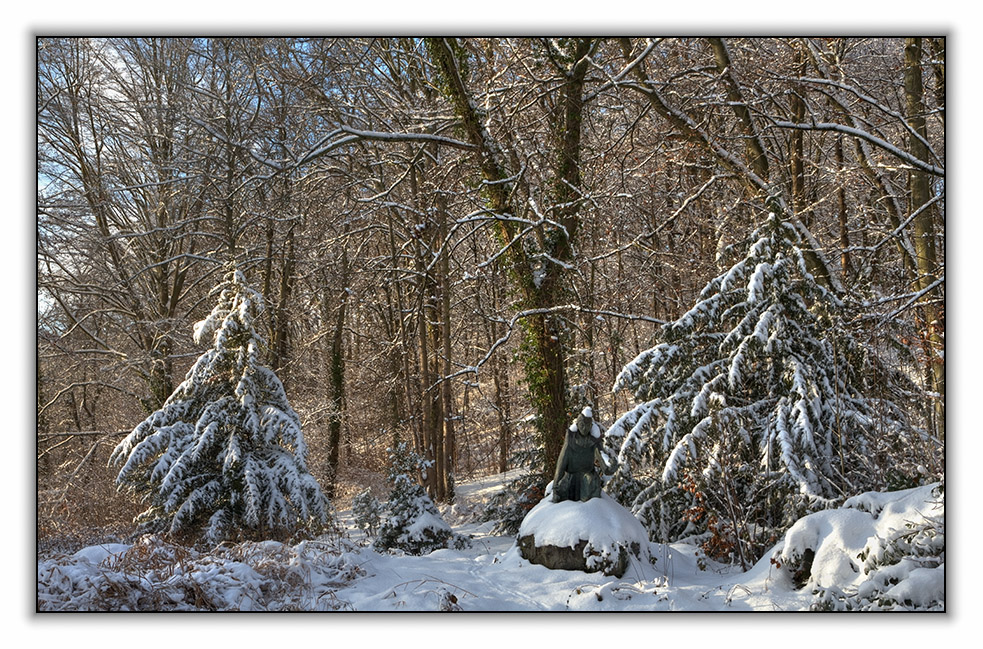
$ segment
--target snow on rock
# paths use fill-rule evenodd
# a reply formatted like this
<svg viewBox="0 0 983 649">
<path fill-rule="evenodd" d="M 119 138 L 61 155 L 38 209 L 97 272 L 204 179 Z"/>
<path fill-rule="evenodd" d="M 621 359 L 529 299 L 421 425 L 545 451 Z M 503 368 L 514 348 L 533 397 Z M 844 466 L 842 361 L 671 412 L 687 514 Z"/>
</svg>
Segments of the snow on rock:
<svg viewBox="0 0 983 649">
<path fill-rule="evenodd" d="M 808 581 L 819 587 L 852 582 L 860 572 L 859 554 L 875 531 L 875 519 L 867 513 L 855 510 L 840 509 L 813 514 L 801 519 L 786 533 L 784 545 L 780 554 L 780 561 L 791 568 L 797 583 Z"/>
<path fill-rule="evenodd" d="M 547 544 L 572 548 L 581 540 L 587 540 L 597 547 L 609 547 L 616 543 L 636 543 L 641 547 L 647 547 L 648 539 L 646 531 L 631 513 L 602 491 L 601 498 L 595 498 L 585 502 L 566 501 L 555 503 L 551 501 L 551 490 L 548 485 L 545 498 L 529 512 L 520 526 L 519 536 L 534 535 L 538 545 Z"/>
<path fill-rule="evenodd" d="M 624 574 L 631 556 L 641 559 L 648 558 L 648 534 L 631 513 L 602 491 L 600 498 L 594 498 L 585 502 L 575 501 L 552 502 L 552 483 L 546 488 L 546 496 L 524 518 L 518 533 L 520 552 L 527 560 L 557 569 L 582 569 L 588 572 L 600 571 L 617 576 Z"/>
</svg>

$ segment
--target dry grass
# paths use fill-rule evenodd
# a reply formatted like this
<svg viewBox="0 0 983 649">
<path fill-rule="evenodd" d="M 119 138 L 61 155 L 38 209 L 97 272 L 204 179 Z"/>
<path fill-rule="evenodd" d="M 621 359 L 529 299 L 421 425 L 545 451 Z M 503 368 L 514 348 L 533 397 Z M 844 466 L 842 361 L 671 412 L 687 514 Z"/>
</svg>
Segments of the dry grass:
<svg viewBox="0 0 983 649">
<path fill-rule="evenodd" d="M 107 465 L 110 452 L 117 441 L 117 437 L 69 437 L 50 440 L 39 439 L 37 470 L 37 538 L 39 555 L 54 552 L 69 552 L 92 544 L 121 541 L 133 533 L 132 519 L 140 510 L 138 503 L 126 495 L 117 493 L 115 487 L 116 471 Z"/>
<path fill-rule="evenodd" d="M 274 541 L 238 543 L 219 547 L 209 552 L 202 552 L 156 535 L 145 535 L 121 552 L 112 552 L 115 548 L 107 547 L 106 557 L 97 562 L 83 556 L 54 555 L 38 563 L 37 611 L 234 611 L 345 610 L 349 605 L 337 598 L 335 591 L 361 575 L 362 571 L 346 552 L 347 546 L 341 540 L 326 538 L 290 546 Z"/>
</svg>

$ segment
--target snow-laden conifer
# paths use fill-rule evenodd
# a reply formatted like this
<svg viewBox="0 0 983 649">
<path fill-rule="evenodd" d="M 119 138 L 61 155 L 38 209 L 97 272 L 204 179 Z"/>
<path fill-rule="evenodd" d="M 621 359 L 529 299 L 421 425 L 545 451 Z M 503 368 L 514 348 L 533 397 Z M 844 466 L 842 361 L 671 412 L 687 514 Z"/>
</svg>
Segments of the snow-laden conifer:
<svg viewBox="0 0 983 649">
<path fill-rule="evenodd" d="M 661 329 L 661 341 L 625 366 L 615 382 L 614 390 L 631 390 L 639 403 L 618 419 L 606 433 L 606 447 L 618 456 L 620 467 L 608 488 L 630 505 L 657 538 L 672 541 L 695 533 L 730 538 L 759 539 L 762 544 L 806 512 L 827 506 L 847 496 L 878 486 L 867 456 L 868 442 L 874 434 L 890 437 L 905 429 L 900 414 L 890 404 L 867 398 L 854 367 L 863 354 L 838 324 L 839 299 L 819 285 L 808 271 L 796 229 L 772 213 L 749 240 L 724 252 L 738 262 L 707 284 L 693 308 Z M 751 551 L 744 545 L 734 551 Z"/>
<path fill-rule="evenodd" d="M 382 514 L 382 505 L 372 494 L 371 489 L 367 488 L 354 497 L 352 501 L 351 511 L 355 525 L 370 537 L 374 537 L 378 531 Z"/>
<path fill-rule="evenodd" d="M 328 522 L 328 503 L 305 464 L 306 448 L 299 419 L 289 404 L 282 383 L 272 371 L 259 363 L 262 340 L 253 326 L 263 307 L 262 296 L 248 286 L 240 270 L 231 269 L 216 290 L 219 299 L 211 313 L 194 327 L 194 339 L 199 344 L 211 339 L 211 347 L 199 357 L 185 378 L 161 408 L 142 422 L 114 449 L 110 462 L 121 466 L 117 481 L 119 489 L 131 489 L 142 495 L 149 507 L 136 518 L 142 530 L 189 533 L 213 543 L 239 536 L 251 537 L 278 536 L 306 528 L 311 532 Z"/>
<path fill-rule="evenodd" d="M 388 450 L 390 463 L 388 473 L 391 490 L 386 507 L 386 515 L 374 544 L 375 549 L 386 551 L 399 550 L 408 554 L 421 555 L 428 554 L 438 549 L 449 547 L 465 547 L 470 543 L 466 538 L 454 533 L 422 486 L 414 478 L 422 470 L 426 470 L 427 464 L 420 456 L 412 451 L 406 442 L 399 442 Z"/>
</svg>

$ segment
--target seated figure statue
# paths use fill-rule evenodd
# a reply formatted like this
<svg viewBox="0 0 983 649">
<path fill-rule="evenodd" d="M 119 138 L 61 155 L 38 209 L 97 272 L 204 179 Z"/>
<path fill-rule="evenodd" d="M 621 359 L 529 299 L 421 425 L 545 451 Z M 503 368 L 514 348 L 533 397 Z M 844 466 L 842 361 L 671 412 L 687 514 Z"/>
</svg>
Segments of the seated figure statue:
<svg viewBox="0 0 983 649">
<path fill-rule="evenodd" d="M 602 441 L 599 428 L 593 421 L 591 408 L 586 406 L 568 431 L 557 464 L 553 483 L 552 498 L 553 502 L 570 501 L 585 501 L 601 496 L 601 476 L 595 460 L 607 475 L 613 473 L 615 467 L 607 464 L 601 452 Z"/>
</svg>

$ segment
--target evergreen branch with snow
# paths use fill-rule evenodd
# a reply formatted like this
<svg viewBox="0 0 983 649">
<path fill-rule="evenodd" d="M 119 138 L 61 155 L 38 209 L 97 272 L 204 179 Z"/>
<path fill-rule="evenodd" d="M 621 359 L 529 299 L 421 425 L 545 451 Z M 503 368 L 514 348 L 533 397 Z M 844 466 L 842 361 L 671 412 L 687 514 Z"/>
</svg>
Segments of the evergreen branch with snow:
<svg viewBox="0 0 983 649">
<path fill-rule="evenodd" d="M 639 402 L 607 429 L 607 452 L 618 457 L 620 466 L 608 487 L 647 524 L 653 536 L 668 541 L 706 532 L 711 508 L 718 519 L 730 518 L 736 501 L 752 511 L 761 529 L 782 530 L 806 512 L 831 505 L 862 488 L 876 488 L 880 473 L 872 468 L 868 450 L 876 421 L 879 435 L 898 441 L 910 431 L 899 410 L 865 395 L 856 365 L 870 359 L 852 340 L 836 316 L 843 306 L 835 295 L 817 283 L 807 269 L 798 228 L 773 213 L 745 242 L 731 246 L 724 256 L 737 261 L 705 286 L 696 304 L 676 320 L 663 324 L 660 341 L 623 368 L 612 389 L 631 391 Z"/>
</svg>

